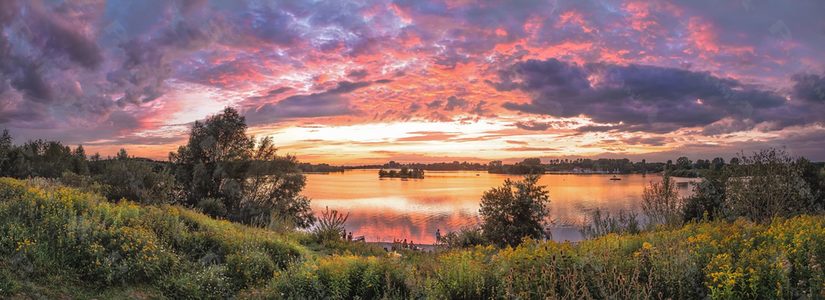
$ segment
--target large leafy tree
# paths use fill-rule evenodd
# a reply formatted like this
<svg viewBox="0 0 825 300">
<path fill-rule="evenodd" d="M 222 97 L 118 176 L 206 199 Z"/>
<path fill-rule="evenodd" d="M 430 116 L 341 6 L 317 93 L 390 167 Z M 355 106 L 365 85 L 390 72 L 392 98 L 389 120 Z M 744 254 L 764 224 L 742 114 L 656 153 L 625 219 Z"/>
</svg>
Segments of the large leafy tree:
<svg viewBox="0 0 825 300">
<path fill-rule="evenodd" d="M 203 122 L 195 122 L 191 130 L 189 141 L 176 152 L 169 155 L 175 167 L 175 175 L 183 189 L 186 203 L 192 206 L 203 208 L 207 213 L 254 225 L 263 226 L 269 224 L 276 219 L 280 223 L 285 222 L 300 227 L 308 227 L 313 220 L 308 199 L 299 194 L 305 185 L 305 178 L 300 172 L 297 162 L 294 157 L 284 157 L 277 155 L 277 149 L 269 138 L 262 139 L 256 146 L 254 138 L 246 135 L 247 126 L 244 117 L 232 108 L 226 108 L 222 113 L 209 117 Z"/>
<path fill-rule="evenodd" d="M 178 148 L 177 153 L 170 153 L 170 161 L 174 163 L 178 181 L 182 184 L 186 197 L 187 203 L 194 206 L 203 198 L 219 198 L 223 200 L 225 205 L 230 206 L 237 195 L 233 195 L 232 187 L 236 185 L 238 180 L 243 178 L 242 172 L 236 168 L 238 162 L 247 160 L 254 145 L 253 139 L 244 134 L 247 128 L 244 118 L 235 110 L 227 107 L 222 113 L 209 117 L 203 122 L 197 121 L 193 124 L 187 144 Z"/>
<path fill-rule="evenodd" d="M 484 193 L 481 200 L 480 214 L 482 221 L 481 227 L 484 235 L 487 240 L 500 246 L 516 246 L 526 237 L 541 239 L 549 236 L 549 232 L 545 229 L 548 223 L 549 207 L 549 193 L 544 186 L 538 185 L 539 175 L 527 175 L 520 181 L 513 181 L 507 178 L 502 186 L 492 188 Z"/>
</svg>

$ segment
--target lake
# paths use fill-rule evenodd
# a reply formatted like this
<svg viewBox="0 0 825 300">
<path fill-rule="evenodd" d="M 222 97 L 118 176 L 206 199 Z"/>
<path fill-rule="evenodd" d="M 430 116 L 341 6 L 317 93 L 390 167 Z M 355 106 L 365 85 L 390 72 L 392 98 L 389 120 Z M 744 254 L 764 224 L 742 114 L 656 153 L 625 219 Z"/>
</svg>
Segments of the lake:
<svg viewBox="0 0 825 300">
<path fill-rule="evenodd" d="M 345 227 L 356 236 L 365 236 L 368 241 L 391 241 L 395 239 L 407 239 L 419 243 L 434 243 L 436 229 L 441 229 L 442 235 L 478 223 L 479 202 L 483 192 L 493 187 L 501 185 L 506 178 L 518 179 L 519 176 L 470 171 L 427 171 L 425 179 L 378 178 L 378 170 L 350 170 L 343 173 L 317 174 L 307 174 L 307 185 L 303 193 L 312 199 L 312 208 L 319 216 L 325 207 L 351 213 Z M 616 175 L 623 180 L 609 180 L 612 175 L 594 174 L 546 174 L 539 180 L 540 184 L 548 187 L 550 194 L 550 215 L 554 222 L 551 230 L 554 240 L 561 241 L 567 240 L 574 241 L 582 239 L 579 229 L 589 212 L 596 208 L 613 213 L 623 209 L 641 213 L 641 199 L 644 187 L 651 181 L 661 181 L 660 175 Z M 690 194 L 690 188 L 685 185 L 679 185 L 679 193 L 684 196 Z M 691 181 L 690 179 L 676 178 L 677 182 Z"/>
</svg>

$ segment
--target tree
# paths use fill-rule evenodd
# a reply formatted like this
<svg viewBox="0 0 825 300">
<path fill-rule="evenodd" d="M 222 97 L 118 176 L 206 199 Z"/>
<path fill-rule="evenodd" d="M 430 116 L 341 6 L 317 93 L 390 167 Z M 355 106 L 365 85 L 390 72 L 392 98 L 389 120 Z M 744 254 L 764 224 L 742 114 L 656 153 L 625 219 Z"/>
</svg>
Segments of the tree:
<svg viewBox="0 0 825 300">
<path fill-rule="evenodd" d="M 0 176 L 7 175 L 5 171 L 9 168 L 10 159 L 10 155 L 13 149 L 13 140 L 10 135 L 7 129 L 4 129 L 0 137 Z"/>
<path fill-rule="evenodd" d="M 714 171 L 706 173 L 701 182 L 694 187 L 693 194 L 685 200 L 683 211 L 685 221 L 701 220 L 705 219 L 712 220 L 719 218 L 723 212 L 726 196 L 726 187 L 727 177 L 722 171 Z"/>
<path fill-rule="evenodd" d="M 261 140 L 255 149 L 250 159 L 246 162 L 245 179 L 241 181 L 242 202 L 239 217 L 242 222 L 260 226 L 264 226 L 272 222 L 305 228 L 310 226 L 314 220 L 310 206 L 310 200 L 299 193 L 306 185 L 306 178 L 300 171 L 297 160 L 292 156 L 280 157 L 270 137 Z"/>
<path fill-rule="evenodd" d="M 116 156 L 116 159 L 121 160 L 125 160 L 129 159 L 129 156 L 126 150 L 127 149 L 121 148 L 118 152 Z"/>
<path fill-rule="evenodd" d="M 717 171 L 721 170 L 725 165 L 725 161 L 724 158 L 718 157 L 717 157 L 713 159 L 711 163 L 711 168 L 716 171 Z"/>
<path fill-rule="evenodd" d="M 678 195 L 675 184 L 669 174 L 665 173 L 661 182 L 650 182 L 649 186 L 645 187 L 643 194 L 642 210 L 647 217 L 649 225 L 657 225 L 661 224 L 670 225 L 676 225 L 681 223 L 682 219 L 682 202 Z"/>
<path fill-rule="evenodd" d="M 72 166 L 71 171 L 76 174 L 83 175 L 89 175 L 90 171 L 88 161 L 86 155 L 85 150 L 82 145 L 78 145 L 75 149 L 72 155 Z"/>
<path fill-rule="evenodd" d="M 549 237 L 549 233 L 545 228 L 548 223 L 549 207 L 549 193 L 544 186 L 538 185 L 539 175 L 527 175 L 520 181 L 513 181 L 507 178 L 502 186 L 493 188 L 485 192 L 482 197 L 479 212 L 482 220 L 481 227 L 484 235 L 487 240 L 500 246 L 508 245 L 513 246 L 518 245 L 524 237 L 539 238 Z"/>
<path fill-rule="evenodd" d="M 175 179 L 166 167 L 155 162 L 143 161 L 135 159 L 117 159 L 104 161 L 101 174 L 95 176 L 97 181 L 105 185 L 104 193 L 108 199 L 116 201 L 121 199 L 125 199 L 146 204 L 168 204 L 175 203 L 178 188 Z"/>
<path fill-rule="evenodd" d="M 691 169 L 692 165 L 692 164 L 691 160 L 686 157 L 679 157 L 676 162 L 676 168 L 679 169 Z"/>
<path fill-rule="evenodd" d="M 254 144 L 253 140 L 246 136 L 245 132 L 247 127 L 244 119 L 235 109 L 227 108 L 220 114 L 211 116 L 203 122 L 197 121 L 192 126 L 188 143 L 184 146 L 179 147 L 177 153 L 170 153 L 170 160 L 175 166 L 175 173 L 176 177 L 183 187 L 188 204 L 195 206 L 201 198 L 217 198 L 224 201 L 228 209 L 236 208 L 231 206 L 238 203 L 240 199 L 230 199 L 226 189 L 242 178 L 241 171 L 236 168 L 237 162 L 247 160 Z"/>
<path fill-rule="evenodd" d="M 825 166 L 821 166 L 812 162 L 805 158 L 799 158 L 794 162 L 801 170 L 801 175 L 810 188 L 812 196 L 814 199 L 816 208 L 821 209 L 825 208 Z"/>
<path fill-rule="evenodd" d="M 309 226 L 313 220 L 308 199 L 299 195 L 305 184 L 305 177 L 301 174 L 294 157 L 281 157 L 277 155 L 271 139 L 263 139 L 256 148 L 255 139 L 246 135 L 247 126 L 244 117 L 232 108 L 226 108 L 222 113 L 209 117 L 203 122 L 197 121 L 192 127 L 187 145 L 180 147 L 176 153 L 170 153 L 170 161 L 174 164 L 175 175 L 183 189 L 186 204 L 196 208 L 206 199 L 210 199 L 208 205 L 212 207 L 216 206 L 215 200 L 219 201 L 226 213 L 225 217 L 232 220 L 259 226 L 267 225 L 275 218 L 288 221 L 296 226 L 305 227 Z"/>
<path fill-rule="evenodd" d="M 739 160 L 741 165 L 737 168 L 731 168 L 731 174 L 727 183 L 727 196 L 726 207 L 732 217 L 744 217 L 759 222 L 768 222 L 774 217 L 789 217 L 818 210 L 808 182 L 803 179 L 803 167 L 794 161 L 784 150 L 772 148 L 757 152 L 750 156 L 741 154 Z"/>
</svg>

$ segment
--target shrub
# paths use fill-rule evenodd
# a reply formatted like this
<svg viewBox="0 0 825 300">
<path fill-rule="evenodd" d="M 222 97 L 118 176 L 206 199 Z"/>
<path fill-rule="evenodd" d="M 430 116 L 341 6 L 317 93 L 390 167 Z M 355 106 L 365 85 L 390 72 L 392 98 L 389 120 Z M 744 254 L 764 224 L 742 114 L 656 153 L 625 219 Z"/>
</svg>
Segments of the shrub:
<svg viewBox="0 0 825 300">
<path fill-rule="evenodd" d="M 388 258 L 368 257 L 361 257 L 349 255 L 335 255 L 294 265 L 288 269 L 277 273 L 271 283 L 267 286 L 266 293 L 276 298 L 327 299 L 370 299 L 393 298 L 409 298 L 409 293 L 404 282 L 404 270 L 399 266 L 399 262 Z"/>
<path fill-rule="evenodd" d="M 275 271 L 276 265 L 269 256 L 259 250 L 247 249 L 243 249 L 227 256 L 226 261 L 226 265 L 228 270 L 227 274 L 233 279 L 235 284 L 241 287 L 245 287 L 249 285 L 261 283 L 270 279 Z"/>
<path fill-rule="evenodd" d="M 224 204 L 220 199 L 206 197 L 208 198 L 204 198 L 198 202 L 197 207 L 199 209 L 204 213 L 210 216 L 215 217 L 221 217 L 226 215 L 227 210 Z"/>
<path fill-rule="evenodd" d="M 817 210 L 809 184 L 802 177 L 803 168 L 799 165 L 784 151 L 780 149 L 768 149 L 755 153 L 751 156 L 741 155 L 742 165 L 732 170 L 732 174 L 727 183 L 727 196 L 726 207 L 732 217 L 745 217 L 758 222 L 767 222 L 776 217 L 788 217 L 806 213 L 811 213 Z"/>
<path fill-rule="evenodd" d="M 502 186 L 493 188 L 484 193 L 481 200 L 479 214 L 482 220 L 481 227 L 484 235 L 487 240 L 499 246 L 509 245 L 513 246 L 519 244 L 523 238 L 528 237 L 539 239 L 549 237 L 549 233 L 545 228 L 548 222 L 547 218 L 549 214 L 549 193 L 544 186 L 538 185 L 539 175 L 528 175 L 521 181 L 512 181 L 507 178 Z"/>
<path fill-rule="evenodd" d="M 451 232 L 442 237 L 441 242 L 448 248 L 463 248 L 472 247 L 480 245 L 485 245 L 488 243 L 483 234 L 480 228 L 476 227 L 470 227 L 468 228 L 463 228 L 455 232 Z"/>
<path fill-rule="evenodd" d="M 713 220 L 723 216 L 726 197 L 726 188 L 727 176 L 718 172 L 708 172 L 699 184 L 694 187 L 693 194 L 685 199 L 683 210 L 684 222 L 697 221 L 706 219 Z"/>
<path fill-rule="evenodd" d="M 682 199 L 680 199 L 676 188 L 675 183 L 666 172 L 661 182 L 650 182 L 643 192 L 642 207 L 644 213 L 647 217 L 648 225 L 658 225 L 662 224 L 671 226 L 680 225 L 683 219 L 682 212 Z"/>
<path fill-rule="evenodd" d="M 586 238 L 593 238 L 613 233 L 618 234 L 636 234 L 640 232 L 640 227 L 638 221 L 638 217 L 636 213 L 631 211 L 620 210 L 617 216 L 611 216 L 609 212 L 603 212 L 597 208 L 591 212 L 589 219 L 581 229 L 582 235 Z"/>
</svg>

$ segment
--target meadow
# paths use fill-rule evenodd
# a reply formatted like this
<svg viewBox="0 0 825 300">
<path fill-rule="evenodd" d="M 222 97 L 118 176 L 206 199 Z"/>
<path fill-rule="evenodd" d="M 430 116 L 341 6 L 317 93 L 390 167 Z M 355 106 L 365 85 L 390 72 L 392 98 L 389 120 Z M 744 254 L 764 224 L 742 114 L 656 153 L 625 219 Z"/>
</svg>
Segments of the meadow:
<svg viewBox="0 0 825 300">
<path fill-rule="evenodd" d="M 637 234 L 610 234 L 577 243 L 527 240 L 516 247 L 481 246 L 458 249 L 442 249 L 434 253 L 403 250 L 391 253 L 364 243 L 337 241 L 318 241 L 309 232 L 258 228 L 216 219 L 184 207 L 169 205 L 141 205 L 125 200 L 113 203 L 99 195 L 60 185 L 56 181 L 42 179 L 24 180 L 1 178 L 0 183 L 0 295 L 5 298 L 134 298 L 205 299 L 209 298 L 274 299 L 580 299 L 620 298 L 625 299 L 703 298 L 722 299 L 788 299 L 825 297 L 823 258 L 825 254 L 825 217 L 805 215 L 756 224 L 742 219 L 735 221 L 692 222 L 680 227 L 662 227 Z"/>
</svg>

